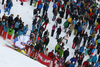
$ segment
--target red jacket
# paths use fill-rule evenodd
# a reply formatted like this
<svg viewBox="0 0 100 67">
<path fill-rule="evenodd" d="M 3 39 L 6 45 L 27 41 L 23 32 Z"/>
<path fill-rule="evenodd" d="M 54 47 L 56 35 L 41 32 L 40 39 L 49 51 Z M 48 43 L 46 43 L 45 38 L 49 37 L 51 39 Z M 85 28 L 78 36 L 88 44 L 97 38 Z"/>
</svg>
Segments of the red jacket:
<svg viewBox="0 0 100 67">
<path fill-rule="evenodd" d="M 70 15 L 70 10 L 68 8 L 66 11 L 67 16 L 69 13 Z"/>
<path fill-rule="evenodd" d="M 63 5 L 65 4 L 61 5 L 61 9 L 65 6 Z"/>
<path fill-rule="evenodd" d="M 94 47 L 94 45 L 90 45 L 90 49 L 93 49 Z"/>
<path fill-rule="evenodd" d="M 50 2 L 51 2 L 51 0 L 47 0 Z"/>
<path fill-rule="evenodd" d="M 84 67 L 86 67 L 89 62 L 88 61 L 84 61 L 83 66 Z"/>
<path fill-rule="evenodd" d="M 90 17 L 92 17 L 93 13 L 92 11 L 90 14 Z"/>
<path fill-rule="evenodd" d="M 60 6 L 60 0 L 57 5 L 58 6 Z"/>
<path fill-rule="evenodd" d="M 41 0 L 39 0 L 38 3 L 38 5 L 41 4 Z"/>
<path fill-rule="evenodd" d="M 0 34 L 3 30 L 3 26 L 1 24 L 0 29 Z"/>
<path fill-rule="evenodd" d="M 54 54 L 51 52 L 49 52 L 48 57 L 52 59 L 53 61 L 54 57 Z"/>
</svg>

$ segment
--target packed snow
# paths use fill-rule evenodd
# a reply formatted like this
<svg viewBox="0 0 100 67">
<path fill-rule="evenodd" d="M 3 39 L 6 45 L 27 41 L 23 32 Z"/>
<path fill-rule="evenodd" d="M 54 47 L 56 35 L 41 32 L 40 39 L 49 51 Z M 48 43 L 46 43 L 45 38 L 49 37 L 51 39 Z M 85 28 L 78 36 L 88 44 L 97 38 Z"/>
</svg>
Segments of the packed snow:
<svg viewBox="0 0 100 67">
<path fill-rule="evenodd" d="M 2 46 L 6 44 L 12 45 L 13 43 L 13 39 L 11 39 L 11 41 L 7 39 L 4 41 L 2 37 L 0 37 L 0 66 L 3 67 L 34 67 L 32 66 L 37 67 L 47 67 L 38 62 L 29 58 L 29 57 L 24 56 L 24 55 L 17 52 L 16 51 L 9 48 Z M 33 9 L 37 8 L 33 6 L 35 5 L 30 6 L 29 3 L 30 2 L 25 2 L 22 7 L 20 4 L 20 2 L 16 2 L 16 0 L 13 0 L 13 6 L 11 10 L 11 14 L 15 14 L 14 15 L 15 18 L 18 14 L 21 18 L 22 16 L 22 21 L 23 21 L 25 26 L 27 24 L 29 25 L 28 29 L 29 27 L 27 34 L 28 35 L 30 34 L 32 27 L 32 23 L 33 19 L 32 21 L 33 15 Z M 50 22 L 47 26 L 48 32 L 49 30 L 49 34 L 50 41 L 47 47 L 49 48 L 49 52 L 50 51 L 55 49 L 55 44 L 56 46 L 57 42 L 55 38 L 56 38 L 56 29 L 53 37 L 50 36 L 51 34 L 52 27 L 55 23 L 56 22 L 52 21 L 53 13 L 52 14 L 53 7 L 52 9 L 53 3 L 51 2 L 49 6 L 48 15 Z M 72 47 L 73 39 L 75 36 L 73 34 L 74 31 L 73 31 L 71 36 L 69 37 L 68 42 L 65 46 L 64 48 L 67 49 L 65 48 L 69 48 L 70 54 L 67 59 L 66 61 L 73 57 L 74 55 L 74 49 L 70 48 Z M 1 11 L 1 12 L 0 16 L 1 18 L 4 13 L 4 6 L 3 4 L 2 6 L 0 2 L 0 7 Z M 63 24 L 66 20 L 63 18 L 61 19 L 63 20 L 62 25 L 60 25 L 57 27 L 61 26 L 63 29 Z M 65 34 L 63 31 L 60 36 L 61 37 L 65 36 Z M 85 61 L 88 57 L 89 59 L 89 56 L 85 56 L 84 60 L 82 61 Z M 89 30 L 86 29 L 86 30 L 89 34 Z M 42 10 L 41 12 L 40 16 L 42 14 Z M 100 4 L 98 1 L 96 2 Z M 82 40 L 81 45 L 83 42 Z M 59 16 L 58 14 L 57 18 Z M 7 13 L 6 14 L 8 17 Z M 95 53 L 97 52 L 96 50 Z"/>
</svg>

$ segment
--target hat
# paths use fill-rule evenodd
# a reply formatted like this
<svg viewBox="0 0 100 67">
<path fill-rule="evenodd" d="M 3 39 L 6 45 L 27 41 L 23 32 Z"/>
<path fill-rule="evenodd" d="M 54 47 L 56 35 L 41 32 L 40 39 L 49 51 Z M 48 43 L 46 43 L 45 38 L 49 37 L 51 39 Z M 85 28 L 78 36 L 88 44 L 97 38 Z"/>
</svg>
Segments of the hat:
<svg viewBox="0 0 100 67">
<path fill-rule="evenodd" d="M 71 62 L 74 64 L 76 62 Z"/>
<path fill-rule="evenodd" d="M 10 26 L 13 27 L 13 25 Z"/>
<path fill-rule="evenodd" d="M 2 20 L 5 21 L 5 19 Z"/>
</svg>

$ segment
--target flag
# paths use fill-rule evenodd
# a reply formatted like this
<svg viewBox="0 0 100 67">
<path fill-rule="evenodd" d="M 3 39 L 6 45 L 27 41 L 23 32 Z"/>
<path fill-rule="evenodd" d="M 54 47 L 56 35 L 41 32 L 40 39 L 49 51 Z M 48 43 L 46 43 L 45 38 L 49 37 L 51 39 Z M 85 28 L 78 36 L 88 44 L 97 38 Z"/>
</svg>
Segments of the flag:
<svg viewBox="0 0 100 67">
<path fill-rule="evenodd" d="M 28 2 L 30 0 L 20 0 L 20 2 Z"/>
<path fill-rule="evenodd" d="M 38 61 L 43 64 L 47 66 L 49 66 L 51 62 L 51 58 L 50 58 L 47 56 L 41 53 L 39 53 L 38 57 Z"/>
</svg>

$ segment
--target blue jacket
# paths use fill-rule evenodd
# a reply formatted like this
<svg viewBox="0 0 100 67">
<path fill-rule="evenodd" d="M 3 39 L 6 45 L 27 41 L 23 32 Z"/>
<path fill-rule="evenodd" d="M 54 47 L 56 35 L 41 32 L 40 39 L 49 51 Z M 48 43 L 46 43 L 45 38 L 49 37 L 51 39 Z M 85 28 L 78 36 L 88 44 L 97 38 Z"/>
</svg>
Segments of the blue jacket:
<svg viewBox="0 0 100 67">
<path fill-rule="evenodd" d="M 32 26 L 32 32 L 33 32 L 35 28 L 36 30 L 36 26 Z"/>
<path fill-rule="evenodd" d="M 82 27 L 79 26 L 78 28 L 78 32 L 81 32 L 82 28 Z"/>
<path fill-rule="evenodd" d="M 19 36 L 24 34 L 24 31 L 18 30 L 18 34 Z"/>
<path fill-rule="evenodd" d="M 34 0 L 37 2 L 39 0 Z"/>
<path fill-rule="evenodd" d="M 46 9 L 47 11 L 49 7 L 49 6 L 47 4 Z"/>
<path fill-rule="evenodd" d="M 80 50 L 78 51 L 83 52 L 84 51 L 84 47 L 80 47 Z"/>
<path fill-rule="evenodd" d="M 91 53 L 94 53 L 95 49 L 96 48 L 92 49 Z"/>
<path fill-rule="evenodd" d="M 91 41 L 92 44 L 94 42 L 94 38 L 92 36 Z"/>
<path fill-rule="evenodd" d="M 81 6 L 81 3 L 78 3 L 78 6 Z"/>
<path fill-rule="evenodd" d="M 41 4 L 39 4 L 38 9 L 42 9 L 43 5 Z"/>
<path fill-rule="evenodd" d="M 99 65 L 99 62 L 96 62 L 94 67 L 99 67 L 100 63 Z"/>
<path fill-rule="evenodd" d="M 57 6 L 55 3 L 53 6 L 54 10 Z"/>
<path fill-rule="evenodd" d="M 24 33 L 25 35 L 28 30 L 28 27 L 26 26 L 24 26 Z"/>
<path fill-rule="evenodd" d="M 92 57 L 92 62 L 96 63 L 95 62 L 97 61 L 97 57 L 95 56 Z"/>
<path fill-rule="evenodd" d="M 7 32 L 8 30 L 8 26 L 4 26 L 4 30 L 2 31 Z"/>
<path fill-rule="evenodd" d="M 68 67 L 75 67 L 75 65 L 74 64 L 70 64 L 70 66 Z"/>
<path fill-rule="evenodd" d="M 71 63 L 75 62 L 76 64 L 76 57 L 75 59 L 74 57 L 70 59 Z"/>
<path fill-rule="evenodd" d="M 16 22 L 15 24 L 15 28 L 19 28 L 20 23 Z"/>
<path fill-rule="evenodd" d="M 2 22 L 2 25 L 5 26 L 5 22 Z"/>
<path fill-rule="evenodd" d="M 7 7 L 11 9 L 11 8 L 13 5 L 13 3 L 11 2 L 9 2 Z"/>
<path fill-rule="evenodd" d="M 84 25 L 87 26 L 87 23 L 83 23 L 82 26 Z"/>
<path fill-rule="evenodd" d="M 100 43 L 100 39 L 98 39 L 98 43 Z"/>
</svg>

